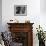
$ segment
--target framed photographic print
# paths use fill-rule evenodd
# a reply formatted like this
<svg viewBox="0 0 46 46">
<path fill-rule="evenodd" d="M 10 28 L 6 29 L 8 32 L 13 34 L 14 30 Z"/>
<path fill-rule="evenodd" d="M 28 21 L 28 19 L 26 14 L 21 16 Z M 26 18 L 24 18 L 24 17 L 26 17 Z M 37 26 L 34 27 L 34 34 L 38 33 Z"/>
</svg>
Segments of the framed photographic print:
<svg viewBox="0 0 46 46">
<path fill-rule="evenodd" d="M 27 5 L 14 5 L 14 16 L 26 16 L 27 14 Z"/>
</svg>

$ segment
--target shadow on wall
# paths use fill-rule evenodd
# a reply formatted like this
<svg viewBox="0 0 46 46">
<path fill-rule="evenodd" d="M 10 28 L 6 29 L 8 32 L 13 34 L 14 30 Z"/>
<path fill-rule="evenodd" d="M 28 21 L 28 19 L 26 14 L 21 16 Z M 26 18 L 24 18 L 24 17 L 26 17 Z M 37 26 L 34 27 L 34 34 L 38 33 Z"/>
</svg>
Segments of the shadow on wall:
<svg viewBox="0 0 46 46">
<path fill-rule="evenodd" d="M 2 31 L 2 0 L 0 0 L 0 31 Z"/>
<path fill-rule="evenodd" d="M 46 14 L 46 0 L 40 0 L 40 11 L 42 14 Z"/>
</svg>

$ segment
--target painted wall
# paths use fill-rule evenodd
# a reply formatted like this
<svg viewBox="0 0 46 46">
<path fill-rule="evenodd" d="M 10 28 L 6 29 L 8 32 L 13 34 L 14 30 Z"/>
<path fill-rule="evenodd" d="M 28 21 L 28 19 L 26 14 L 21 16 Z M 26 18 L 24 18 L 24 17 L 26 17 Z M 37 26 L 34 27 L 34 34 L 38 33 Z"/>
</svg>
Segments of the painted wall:
<svg viewBox="0 0 46 46">
<path fill-rule="evenodd" d="M 2 31 L 2 0 L 0 0 L 0 31 Z"/>
<path fill-rule="evenodd" d="M 40 0 L 40 23 L 43 28 L 44 31 L 46 31 L 46 20 L 45 22 L 46 18 L 46 0 Z"/>
<path fill-rule="evenodd" d="M 39 1 L 37 0 L 33 1 L 35 0 L 22 0 L 24 1 L 19 0 L 15 1 L 17 0 L 3 0 L 2 3 L 2 18 L 3 26 L 5 26 L 8 21 L 11 19 L 15 19 L 19 20 L 19 22 L 23 22 L 27 19 L 31 20 L 29 21 L 35 23 L 39 23 L 40 16 L 39 18 L 40 12 L 40 0 Z M 14 5 L 24 5 L 22 4 L 27 5 L 27 16 L 14 16 Z M 3 28 L 7 29 L 5 27 Z M 18 19 L 18 18 L 19 18 L 20 19 Z M 22 20 L 22 18 L 23 18 L 23 19 Z M 25 20 L 25 18 L 26 18 L 26 19 Z M 37 22 L 37 20 L 38 20 L 38 21 Z"/>
<path fill-rule="evenodd" d="M 40 0 L 40 6 L 41 12 L 45 14 L 46 12 L 46 0 Z"/>
</svg>

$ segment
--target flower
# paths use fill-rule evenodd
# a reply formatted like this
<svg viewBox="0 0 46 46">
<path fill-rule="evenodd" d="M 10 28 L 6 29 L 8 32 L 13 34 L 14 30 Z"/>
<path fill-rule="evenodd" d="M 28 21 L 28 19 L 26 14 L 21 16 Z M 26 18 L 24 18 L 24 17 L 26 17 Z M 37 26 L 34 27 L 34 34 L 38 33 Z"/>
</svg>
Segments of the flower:
<svg viewBox="0 0 46 46">
<path fill-rule="evenodd" d="M 42 27 L 41 28 L 39 24 L 39 28 L 35 28 L 37 29 L 37 32 L 36 37 L 38 34 L 38 40 L 42 40 L 45 41 L 45 37 Z"/>
</svg>

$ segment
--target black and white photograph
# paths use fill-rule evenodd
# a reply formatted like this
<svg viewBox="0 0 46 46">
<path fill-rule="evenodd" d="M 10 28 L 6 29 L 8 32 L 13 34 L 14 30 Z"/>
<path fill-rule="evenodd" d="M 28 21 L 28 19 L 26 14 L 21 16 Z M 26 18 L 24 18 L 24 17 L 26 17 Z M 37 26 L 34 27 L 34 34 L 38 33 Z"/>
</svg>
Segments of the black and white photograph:
<svg viewBox="0 0 46 46">
<path fill-rule="evenodd" d="M 21 16 L 19 15 L 23 16 L 27 15 L 27 5 L 14 5 L 14 16 Z"/>
</svg>

